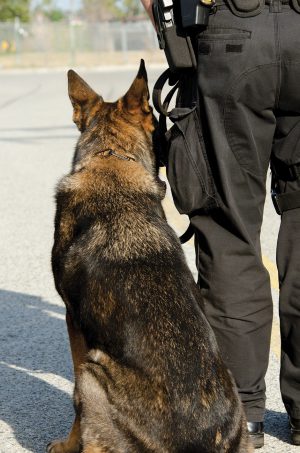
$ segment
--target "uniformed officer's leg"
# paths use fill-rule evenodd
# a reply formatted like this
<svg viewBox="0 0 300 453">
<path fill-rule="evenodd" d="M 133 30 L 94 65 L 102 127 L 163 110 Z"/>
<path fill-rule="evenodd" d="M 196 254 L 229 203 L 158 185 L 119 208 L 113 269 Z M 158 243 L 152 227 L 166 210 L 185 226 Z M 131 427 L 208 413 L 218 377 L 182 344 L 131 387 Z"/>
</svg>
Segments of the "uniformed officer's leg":
<svg viewBox="0 0 300 453">
<path fill-rule="evenodd" d="M 290 416 L 300 421 L 300 208 L 287 211 L 282 214 L 281 226 L 278 239 L 277 258 L 280 286 L 280 321 L 282 346 L 280 382 L 283 401 Z M 294 182 L 292 189 L 292 183 L 288 183 L 287 191 L 292 190 L 298 190 L 300 199 L 300 180 Z"/>
<path fill-rule="evenodd" d="M 275 118 L 273 112 L 277 90 L 277 70 L 273 16 L 267 8 L 262 14 L 250 19 L 234 17 L 228 10 L 218 11 L 211 21 L 211 28 L 199 37 L 199 85 L 204 137 L 221 201 L 221 207 L 214 212 L 193 217 L 193 223 L 197 231 L 196 250 L 200 284 L 205 303 L 205 311 L 217 337 L 225 361 L 235 377 L 245 409 L 248 421 L 263 421 L 265 402 L 265 384 L 264 379 L 268 363 L 272 314 L 272 306 L 269 276 L 262 263 L 260 245 L 260 234 L 265 196 L 265 183 L 275 127 Z"/>
<path fill-rule="evenodd" d="M 196 235 L 199 282 L 205 302 L 205 311 L 214 330 L 225 362 L 235 377 L 241 398 L 244 404 L 248 421 L 256 422 L 263 420 L 265 407 L 265 384 L 264 379 L 268 364 L 272 313 L 272 304 L 270 290 L 269 277 L 262 263 L 259 247 L 259 225 L 262 216 L 258 212 L 251 220 L 251 227 L 256 220 L 257 230 L 252 236 L 245 234 L 245 227 L 239 218 L 237 223 L 225 208 L 209 216 L 198 216 L 192 219 L 197 231 Z M 244 198 L 251 197 L 251 188 L 247 191 L 240 191 L 240 196 Z M 250 222 L 250 217 L 246 216 L 245 223 Z M 229 166 L 228 170 L 234 170 Z"/>
<path fill-rule="evenodd" d="M 288 166 L 276 159 L 276 164 L 279 176 L 278 183 L 278 203 L 282 209 L 292 208 L 282 212 L 280 229 L 277 247 L 277 263 L 279 275 L 280 289 L 279 309 L 280 313 L 281 343 L 282 347 L 281 354 L 281 363 L 280 382 L 282 398 L 291 420 L 292 434 L 292 440 L 294 444 L 300 445 L 300 180 L 297 176 L 297 169 L 300 170 L 300 166 Z M 286 157 L 285 162 L 300 161 L 300 148 L 298 148 L 298 160 L 292 155 L 292 151 L 297 149 L 300 138 L 300 117 L 296 119 L 291 117 L 290 124 L 298 122 L 298 125 L 290 129 L 288 141 L 291 147 L 281 148 L 281 157 Z M 291 146 L 293 134 L 297 148 Z M 291 173 L 288 177 L 286 172 Z"/>
<path fill-rule="evenodd" d="M 281 373 L 280 379 L 282 396 L 287 411 L 298 427 L 298 435 L 292 439 L 300 445 L 300 90 L 299 86 L 300 74 L 300 38 L 299 33 L 300 15 L 292 10 L 284 12 L 279 18 L 279 26 L 282 57 L 282 81 L 278 107 L 277 130 L 274 148 L 274 164 L 278 173 L 279 183 L 278 192 L 287 196 L 278 196 L 283 210 L 277 248 L 277 258 L 280 286 L 280 319 L 282 344 Z"/>
</svg>

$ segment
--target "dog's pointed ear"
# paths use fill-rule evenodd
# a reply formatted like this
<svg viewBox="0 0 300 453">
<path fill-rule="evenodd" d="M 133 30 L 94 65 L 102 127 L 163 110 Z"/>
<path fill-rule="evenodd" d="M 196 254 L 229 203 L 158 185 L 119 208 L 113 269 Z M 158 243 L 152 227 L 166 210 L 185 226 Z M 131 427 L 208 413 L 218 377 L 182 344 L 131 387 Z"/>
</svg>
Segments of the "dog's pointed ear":
<svg viewBox="0 0 300 453">
<path fill-rule="evenodd" d="M 69 69 L 68 74 L 68 91 L 69 97 L 73 106 L 73 120 L 76 125 L 81 132 L 83 132 L 89 124 L 91 120 L 100 107 L 103 102 L 103 98 L 96 93 L 75 71 Z"/>
<path fill-rule="evenodd" d="M 131 113 L 135 114 L 139 112 L 148 113 L 152 112 L 149 102 L 149 96 L 148 81 L 146 69 L 144 60 L 141 60 L 140 67 L 137 75 L 131 86 L 126 94 L 123 98 L 123 105 L 125 109 Z"/>
</svg>

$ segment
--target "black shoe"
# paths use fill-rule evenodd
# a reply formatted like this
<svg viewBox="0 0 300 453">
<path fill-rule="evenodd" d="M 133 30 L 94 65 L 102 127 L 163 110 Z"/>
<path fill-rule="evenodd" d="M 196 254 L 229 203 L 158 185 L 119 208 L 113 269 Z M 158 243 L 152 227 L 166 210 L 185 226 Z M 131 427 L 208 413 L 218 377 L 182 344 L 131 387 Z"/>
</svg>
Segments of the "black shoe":
<svg viewBox="0 0 300 453">
<path fill-rule="evenodd" d="M 250 438 L 253 444 L 255 449 L 260 448 L 264 446 L 264 427 L 263 422 L 247 422 L 247 428 L 249 435 Z"/>
<path fill-rule="evenodd" d="M 291 441 L 293 445 L 300 445 L 300 419 L 296 419 L 290 418 L 289 420 L 291 432 Z"/>
</svg>

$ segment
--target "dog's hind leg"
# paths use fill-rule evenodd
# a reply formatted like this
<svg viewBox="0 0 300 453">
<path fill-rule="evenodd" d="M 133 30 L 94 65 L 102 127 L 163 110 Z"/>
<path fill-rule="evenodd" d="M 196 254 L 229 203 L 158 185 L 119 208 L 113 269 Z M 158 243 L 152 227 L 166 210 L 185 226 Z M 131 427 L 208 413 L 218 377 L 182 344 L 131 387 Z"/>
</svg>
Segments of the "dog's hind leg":
<svg viewBox="0 0 300 453">
<path fill-rule="evenodd" d="M 76 381 L 81 371 L 81 366 L 86 360 L 87 348 L 83 337 L 80 331 L 76 329 L 72 321 L 70 314 L 67 311 L 66 319 L 69 337 L 72 356 L 74 369 L 75 385 L 76 387 Z M 76 414 L 74 422 L 68 437 L 64 440 L 59 440 L 51 442 L 47 447 L 47 453 L 79 453 L 81 450 L 81 440 L 80 417 L 80 413 L 75 401 L 75 406 Z"/>
<path fill-rule="evenodd" d="M 98 350 L 93 350 L 89 355 L 90 359 L 98 361 L 85 364 L 77 382 L 77 386 L 75 393 L 81 408 L 81 423 L 82 445 L 84 453 L 135 453 L 138 451 L 132 448 L 129 431 L 123 429 L 123 420 L 119 421 L 125 414 L 120 414 L 116 402 L 116 396 L 119 392 L 117 382 L 117 371 L 118 365 L 104 353 Z"/>
</svg>

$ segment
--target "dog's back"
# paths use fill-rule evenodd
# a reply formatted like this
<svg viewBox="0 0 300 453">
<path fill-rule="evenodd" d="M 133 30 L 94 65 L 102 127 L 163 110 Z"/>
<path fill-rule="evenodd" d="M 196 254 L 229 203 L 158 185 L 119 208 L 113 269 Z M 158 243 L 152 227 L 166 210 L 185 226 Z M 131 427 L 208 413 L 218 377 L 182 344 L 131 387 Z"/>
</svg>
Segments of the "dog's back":
<svg viewBox="0 0 300 453">
<path fill-rule="evenodd" d="M 143 162 L 135 158 L 124 159 L 128 154 L 106 154 L 101 151 L 99 155 L 95 154 L 76 164 L 72 173 L 61 181 L 57 194 L 56 240 L 53 250 L 53 267 L 57 288 L 62 296 L 73 319 L 82 332 L 90 352 L 76 385 L 75 402 L 81 416 L 82 440 L 85 452 L 187 452 L 207 453 L 218 452 L 247 453 L 251 451 L 246 432 L 244 417 L 233 380 L 221 361 L 213 333 L 200 307 L 201 300 L 199 291 L 186 264 L 178 239 L 165 221 L 161 206 L 164 191 L 162 184 Z"/>
</svg>

